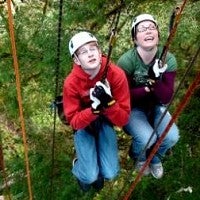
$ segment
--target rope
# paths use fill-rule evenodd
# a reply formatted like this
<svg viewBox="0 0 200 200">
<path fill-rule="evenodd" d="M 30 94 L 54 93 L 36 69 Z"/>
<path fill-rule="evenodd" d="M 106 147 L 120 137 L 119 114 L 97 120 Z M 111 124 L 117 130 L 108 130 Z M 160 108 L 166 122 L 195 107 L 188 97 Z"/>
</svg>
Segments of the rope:
<svg viewBox="0 0 200 200">
<path fill-rule="evenodd" d="M 14 65 L 15 74 L 16 78 L 16 83 L 17 95 L 19 110 L 21 126 L 23 139 L 24 146 L 25 160 L 27 177 L 29 194 L 29 199 L 31 200 L 33 199 L 32 195 L 31 182 L 29 166 L 28 153 L 28 148 L 26 136 L 25 125 L 23 113 L 22 100 L 21 94 L 21 90 L 19 70 L 17 55 L 14 32 L 13 19 L 11 8 L 11 0 L 7 0 L 8 13 L 8 17 L 10 36 L 12 49 L 12 53 Z"/>
<path fill-rule="evenodd" d="M 121 0 L 120 3 L 121 5 L 118 10 L 117 15 L 117 19 L 116 19 L 114 28 L 111 31 L 111 33 L 109 43 L 109 47 L 107 57 L 104 73 L 102 77 L 101 81 L 104 83 L 107 76 L 107 74 L 109 66 L 109 61 L 111 56 L 112 50 L 116 40 L 116 34 L 119 21 L 120 18 L 121 10 L 124 4 L 123 0 Z M 116 16 L 115 14 L 113 21 L 114 19 L 115 21 Z"/>
<path fill-rule="evenodd" d="M 170 121 L 165 129 L 156 143 L 153 148 L 145 163 L 140 171 L 136 177 L 135 181 L 132 183 L 129 190 L 123 199 L 124 200 L 128 200 L 131 194 L 135 188 L 137 184 L 141 178 L 143 173 L 145 169 L 149 164 L 151 160 L 157 151 L 163 140 L 167 134 L 169 130 L 178 117 L 189 101 L 192 94 L 197 87 L 200 82 L 200 73 L 199 71 L 194 80 L 188 89 L 183 99 L 175 111 Z M 200 51 L 200 46 L 197 51 L 190 64 L 190 66 L 192 66 L 198 55 Z"/>
<path fill-rule="evenodd" d="M 55 100 L 57 96 L 58 95 L 59 85 L 59 79 L 60 61 L 60 56 L 61 42 L 61 38 L 62 20 L 62 16 L 63 4 L 63 0 L 60 0 L 59 3 L 59 14 L 58 25 L 57 48 L 56 64 L 55 73 L 56 76 L 55 81 Z M 57 113 L 55 108 L 54 110 L 54 121 L 53 125 L 52 142 L 52 158 L 51 175 L 51 195 L 50 195 L 52 200 L 53 198 L 54 200 L 53 195 L 54 197 L 53 192 L 54 191 L 53 188 L 54 188 L 53 185 L 54 170 L 55 154 L 55 141 L 56 123 L 56 115 Z"/>
<path fill-rule="evenodd" d="M 162 61 L 162 67 L 164 66 L 167 53 L 169 49 L 169 47 L 175 35 L 178 25 L 179 24 L 182 12 L 186 4 L 187 0 L 184 0 L 181 6 L 182 7 L 178 7 L 178 5 L 173 13 L 174 16 L 172 17 L 175 17 L 175 20 L 173 20 L 173 25 L 171 20 L 170 25 L 170 33 L 167 39 L 166 44 L 165 44 L 162 52 L 160 56 L 160 60 Z"/>
</svg>

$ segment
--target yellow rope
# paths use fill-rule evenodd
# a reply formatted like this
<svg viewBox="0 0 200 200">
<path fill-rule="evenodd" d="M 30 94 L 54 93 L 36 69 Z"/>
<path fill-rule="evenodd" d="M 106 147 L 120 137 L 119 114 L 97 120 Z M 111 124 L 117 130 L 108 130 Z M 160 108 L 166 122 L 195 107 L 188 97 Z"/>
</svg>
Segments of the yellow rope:
<svg viewBox="0 0 200 200">
<path fill-rule="evenodd" d="M 11 0 L 7 0 L 8 14 L 9 29 L 10 33 L 10 37 L 12 49 L 12 54 L 13 58 L 14 66 L 16 81 L 17 96 L 19 109 L 20 118 L 22 133 L 24 146 L 25 160 L 27 177 L 29 193 L 29 199 L 31 200 L 33 199 L 32 196 L 31 181 L 30 174 L 28 156 L 28 148 L 26 136 L 24 119 L 23 115 L 22 98 L 21 96 L 20 81 L 19 71 L 18 62 L 16 49 L 14 32 L 13 19 L 11 8 Z"/>
</svg>

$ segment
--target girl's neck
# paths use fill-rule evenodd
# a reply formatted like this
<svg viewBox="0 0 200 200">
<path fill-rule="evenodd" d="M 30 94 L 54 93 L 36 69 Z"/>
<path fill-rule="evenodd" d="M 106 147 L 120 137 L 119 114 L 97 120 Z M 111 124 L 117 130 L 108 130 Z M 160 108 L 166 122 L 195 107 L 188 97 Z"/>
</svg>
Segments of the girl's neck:
<svg viewBox="0 0 200 200">
<path fill-rule="evenodd" d="M 145 49 L 140 47 L 139 45 L 137 48 L 137 51 L 139 55 L 145 64 L 147 64 L 151 63 L 155 56 L 157 52 L 157 46 L 153 48 L 149 49 Z"/>
</svg>

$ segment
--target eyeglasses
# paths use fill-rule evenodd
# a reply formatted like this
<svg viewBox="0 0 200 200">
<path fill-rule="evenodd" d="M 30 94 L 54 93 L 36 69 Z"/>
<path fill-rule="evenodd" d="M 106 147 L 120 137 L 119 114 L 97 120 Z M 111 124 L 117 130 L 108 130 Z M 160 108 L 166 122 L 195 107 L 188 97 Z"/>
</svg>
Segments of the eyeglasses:
<svg viewBox="0 0 200 200">
<path fill-rule="evenodd" d="M 78 50 L 77 53 L 78 57 L 79 55 L 84 56 L 86 55 L 90 52 L 94 52 L 98 50 L 98 48 L 95 44 L 95 46 L 90 46 L 89 48 L 83 47 L 83 49 Z"/>
<path fill-rule="evenodd" d="M 151 25 L 147 27 L 144 26 L 140 27 L 137 28 L 137 32 L 144 32 L 148 30 L 156 30 L 157 28 L 157 26 L 153 25 Z"/>
</svg>

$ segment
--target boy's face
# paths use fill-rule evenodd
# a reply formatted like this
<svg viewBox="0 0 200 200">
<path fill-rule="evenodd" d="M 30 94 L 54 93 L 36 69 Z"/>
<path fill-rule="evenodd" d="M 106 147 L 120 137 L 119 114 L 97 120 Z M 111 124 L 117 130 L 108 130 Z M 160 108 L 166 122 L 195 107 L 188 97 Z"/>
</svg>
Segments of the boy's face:
<svg viewBox="0 0 200 200">
<path fill-rule="evenodd" d="M 73 58 L 76 60 L 74 60 L 76 64 L 81 65 L 82 69 L 85 70 L 93 70 L 99 67 L 101 63 L 101 51 L 98 46 L 96 42 L 90 42 L 80 47 L 75 53 L 77 57 Z"/>
<path fill-rule="evenodd" d="M 157 27 L 153 22 L 149 21 L 144 21 L 140 23 L 139 23 L 136 28 L 136 36 L 135 41 L 137 45 L 145 49 L 150 49 L 155 47 L 156 46 L 157 46 L 159 39 L 159 35 Z"/>
</svg>

